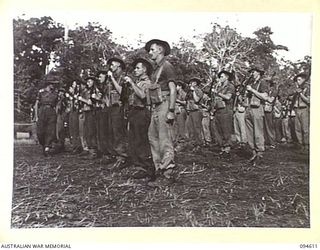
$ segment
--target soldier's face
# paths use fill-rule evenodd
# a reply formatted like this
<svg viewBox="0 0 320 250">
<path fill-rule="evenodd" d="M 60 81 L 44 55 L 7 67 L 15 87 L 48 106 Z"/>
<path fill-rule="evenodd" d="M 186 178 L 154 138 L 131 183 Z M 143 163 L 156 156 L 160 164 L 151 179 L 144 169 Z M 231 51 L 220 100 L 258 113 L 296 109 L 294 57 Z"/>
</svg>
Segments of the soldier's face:
<svg viewBox="0 0 320 250">
<path fill-rule="evenodd" d="M 254 79 L 259 79 L 261 75 L 260 76 L 260 72 L 256 71 L 253 71 L 253 75 Z"/>
<path fill-rule="evenodd" d="M 93 86 L 94 82 L 92 79 L 88 79 L 87 82 L 87 86 L 90 88 Z"/>
<path fill-rule="evenodd" d="M 220 78 L 219 78 L 221 83 L 223 83 L 228 79 L 226 75 L 227 74 L 222 73 L 220 76 Z"/>
<path fill-rule="evenodd" d="M 139 62 L 140 63 L 137 63 L 135 68 L 134 71 L 135 76 L 139 77 L 139 76 L 143 75 L 146 71 L 146 69 L 143 65 L 143 64 Z"/>
<path fill-rule="evenodd" d="M 104 74 L 99 74 L 99 77 L 98 78 L 100 83 L 102 83 L 106 81 L 107 76 Z"/>
<path fill-rule="evenodd" d="M 160 54 L 161 54 L 162 50 L 161 46 L 160 46 L 156 44 L 152 44 L 150 47 L 150 49 L 149 54 L 152 60 L 156 60 Z"/>
<path fill-rule="evenodd" d="M 298 85 L 302 85 L 305 81 L 306 79 L 302 77 L 297 77 L 297 81 Z"/>
<path fill-rule="evenodd" d="M 114 72 L 120 67 L 120 63 L 116 61 L 112 61 L 110 65 L 110 69 L 113 73 Z"/>
<path fill-rule="evenodd" d="M 176 88 L 178 92 L 181 88 L 181 85 L 177 85 Z"/>
</svg>

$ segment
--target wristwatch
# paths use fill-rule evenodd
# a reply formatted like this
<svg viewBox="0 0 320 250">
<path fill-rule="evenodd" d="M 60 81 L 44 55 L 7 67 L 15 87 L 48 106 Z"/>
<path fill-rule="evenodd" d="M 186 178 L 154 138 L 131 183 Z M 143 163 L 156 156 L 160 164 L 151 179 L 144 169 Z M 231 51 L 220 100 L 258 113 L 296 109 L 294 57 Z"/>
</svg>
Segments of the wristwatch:
<svg viewBox="0 0 320 250">
<path fill-rule="evenodd" d="M 170 108 L 169 111 L 173 113 L 175 110 L 175 109 Z"/>
</svg>

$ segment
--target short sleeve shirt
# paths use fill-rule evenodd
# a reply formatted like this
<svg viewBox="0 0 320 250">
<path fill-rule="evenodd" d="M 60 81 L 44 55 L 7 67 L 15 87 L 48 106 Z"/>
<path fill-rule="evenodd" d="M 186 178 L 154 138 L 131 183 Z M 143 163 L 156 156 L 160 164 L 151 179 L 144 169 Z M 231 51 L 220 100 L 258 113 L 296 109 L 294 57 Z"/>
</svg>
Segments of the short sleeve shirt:
<svg viewBox="0 0 320 250">
<path fill-rule="evenodd" d="M 132 91 L 129 97 L 129 105 L 131 106 L 140 107 L 144 107 L 145 105 L 145 100 L 137 96 L 133 90 L 130 91 Z M 140 78 L 136 84 L 137 86 L 145 92 L 146 92 L 147 87 L 151 84 L 151 82 L 148 76 L 144 76 Z"/>
<path fill-rule="evenodd" d="M 155 83 L 157 79 L 158 75 L 160 76 L 157 83 L 161 86 L 161 90 L 165 91 L 169 91 L 169 83 L 170 81 L 175 82 L 176 80 L 176 74 L 173 66 L 165 57 L 156 67 L 156 68 L 151 78 L 152 83 Z M 161 70 L 160 75 L 159 75 L 159 71 Z"/>
</svg>

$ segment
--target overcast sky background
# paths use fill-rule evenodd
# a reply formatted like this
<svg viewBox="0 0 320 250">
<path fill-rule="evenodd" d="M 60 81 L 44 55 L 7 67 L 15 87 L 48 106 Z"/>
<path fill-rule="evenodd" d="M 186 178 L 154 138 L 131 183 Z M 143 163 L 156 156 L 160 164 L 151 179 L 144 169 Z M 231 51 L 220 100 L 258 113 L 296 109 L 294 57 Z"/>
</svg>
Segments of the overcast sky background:
<svg viewBox="0 0 320 250">
<path fill-rule="evenodd" d="M 25 13 L 25 18 L 33 17 L 50 16 L 56 21 L 63 24 L 67 24 L 71 29 L 79 25 L 85 25 L 89 22 L 98 22 L 112 31 L 114 37 L 118 43 L 129 44 L 136 48 L 140 33 L 143 41 L 155 38 L 166 40 L 170 43 L 178 43 L 180 36 L 195 41 L 192 36 L 211 31 L 211 23 L 217 23 L 223 26 L 228 25 L 236 30 L 244 36 L 253 37 L 253 32 L 265 26 L 269 26 L 273 32 L 272 39 L 275 44 L 283 45 L 289 48 L 289 52 L 283 51 L 279 52 L 279 56 L 294 61 L 301 59 L 306 55 L 311 55 L 312 35 L 312 15 L 309 13 L 277 13 L 273 12 L 269 13 L 264 12 L 244 13 L 184 12 L 83 12 L 73 12 L 69 11 L 57 12 L 53 12 L 49 10 L 42 11 L 40 12 L 22 12 L 13 14 L 13 18 L 20 16 Z"/>
</svg>

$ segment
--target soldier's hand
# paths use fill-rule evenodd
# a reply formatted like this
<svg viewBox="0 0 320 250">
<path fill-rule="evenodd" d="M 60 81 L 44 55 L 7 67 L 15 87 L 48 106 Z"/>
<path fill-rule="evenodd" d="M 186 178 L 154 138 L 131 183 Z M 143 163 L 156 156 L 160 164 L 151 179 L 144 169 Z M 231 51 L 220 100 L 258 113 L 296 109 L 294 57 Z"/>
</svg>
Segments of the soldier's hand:
<svg viewBox="0 0 320 250">
<path fill-rule="evenodd" d="M 89 98 L 88 103 L 88 105 L 92 105 L 92 102 Z"/>
<path fill-rule="evenodd" d="M 132 79 L 128 76 L 125 76 L 124 78 L 125 82 L 132 84 L 133 83 Z"/>
<path fill-rule="evenodd" d="M 252 91 L 252 87 L 249 85 L 246 86 L 247 91 L 253 92 Z"/>
<path fill-rule="evenodd" d="M 169 111 L 167 114 L 167 120 L 166 121 L 167 123 L 172 125 L 174 121 L 175 116 L 174 112 Z"/>
<path fill-rule="evenodd" d="M 296 91 L 297 93 L 301 93 L 302 91 L 301 87 L 300 89 L 299 87 Z"/>
<path fill-rule="evenodd" d="M 108 71 L 107 74 L 110 78 L 111 77 L 113 76 L 113 73 L 110 71 Z"/>
</svg>

